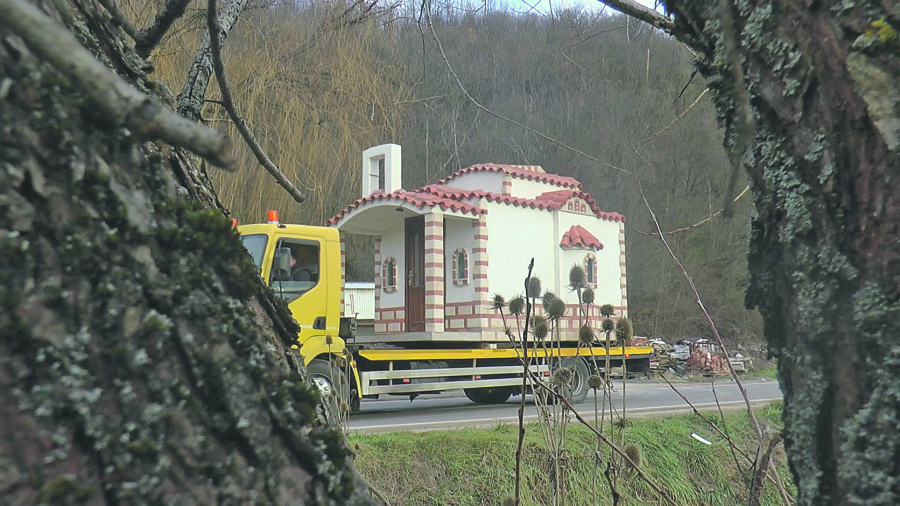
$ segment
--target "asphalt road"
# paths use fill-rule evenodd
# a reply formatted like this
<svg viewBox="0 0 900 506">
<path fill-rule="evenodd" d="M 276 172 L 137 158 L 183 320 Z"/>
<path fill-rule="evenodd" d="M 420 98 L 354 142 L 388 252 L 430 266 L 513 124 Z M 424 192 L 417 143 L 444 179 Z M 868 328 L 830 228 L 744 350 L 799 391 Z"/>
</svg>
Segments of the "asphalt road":
<svg viewBox="0 0 900 506">
<path fill-rule="evenodd" d="M 476 405 L 459 393 L 450 393 L 437 396 L 420 396 L 411 402 L 407 397 L 384 396 L 376 400 L 362 400 L 360 412 L 350 417 L 350 430 L 358 432 L 379 432 L 409 430 L 425 430 L 491 426 L 503 423 L 517 423 L 520 397 L 513 397 L 502 405 Z M 627 388 L 627 405 L 629 417 L 649 416 L 690 411 L 690 407 L 666 385 L 628 382 Z M 716 410 L 716 400 L 709 383 L 687 383 L 675 385 L 700 410 Z M 760 404 L 783 398 L 776 380 L 745 382 L 750 401 Z M 744 402 L 736 385 L 732 382 L 723 380 L 715 384 L 715 393 L 721 406 L 725 409 L 743 408 Z M 575 407 L 583 415 L 591 414 L 594 406 L 591 393 L 585 402 Z M 537 418 L 535 407 L 530 395 L 526 397 L 526 420 L 533 420 Z M 622 383 L 617 383 L 613 399 L 616 406 L 620 409 L 622 401 Z"/>
</svg>

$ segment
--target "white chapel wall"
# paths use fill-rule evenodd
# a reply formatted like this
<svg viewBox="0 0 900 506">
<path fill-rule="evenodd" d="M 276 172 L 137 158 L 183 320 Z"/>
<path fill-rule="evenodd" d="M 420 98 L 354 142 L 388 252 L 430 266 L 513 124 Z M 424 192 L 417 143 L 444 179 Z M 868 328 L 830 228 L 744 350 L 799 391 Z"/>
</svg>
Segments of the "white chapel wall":
<svg viewBox="0 0 900 506">
<path fill-rule="evenodd" d="M 559 186 L 544 182 L 525 179 L 515 177 L 511 177 L 511 185 L 510 194 L 515 197 L 532 199 L 544 193 L 554 191 L 568 189 L 565 187 Z"/>
<path fill-rule="evenodd" d="M 488 278 L 489 295 L 499 293 L 508 300 L 517 295 L 522 295 L 524 291 L 524 283 L 530 258 L 534 257 L 535 263 L 533 274 L 541 279 L 543 287 L 552 287 L 554 278 L 554 254 L 559 242 L 553 240 L 553 213 L 549 211 L 518 207 L 505 204 L 491 203 L 487 205 L 488 255 L 489 259 Z"/>
<path fill-rule="evenodd" d="M 383 284 L 380 296 L 380 303 L 381 309 L 403 307 L 405 307 L 405 290 L 406 286 L 405 277 L 405 253 L 404 243 L 405 237 L 404 226 L 404 222 L 400 219 L 398 226 L 392 227 L 383 234 L 380 245 L 380 249 L 382 264 L 389 258 L 393 258 L 397 263 L 397 290 L 394 292 L 385 292 Z M 376 276 L 382 276 L 382 272 L 377 272 Z"/>
<path fill-rule="evenodd" d="M 482 190 L 498 194 L 502 193 L 502 187 L 505 174 L 498 172 L 470 172 L 455 178 L 449 181 L 446 186 L 456 188 L 471 190 Z"/>
<path fill-rule="evenodd" d="M 472 225 L 473 221 L 468 219 L 455 219 L 445 215 L 444 257 L 445 275 L 445 303 L 467 302 L 475 300 L 474 281 L 473 275 L 474 271 L 474 230 Z M 454 252 L 459 248 L 464 248 L 468 255 L 469 264 L 468 269 L 468 283 L 464 285 L 456 285 L 453 281 L 453 265 L 455 261 Z"/>
<path fill-rule="evenodd" d="M 595 302 L 600 305 L 609 303 L 617 306 L 621 306 L 621 279 L 620 256 L 621 248 L 619 242 L 619 222 L 608 220 L 600 219 L 592 214 L 588 215 L 563 211 L 559 212 L 559 235 L 556 239 L 557 247 L 563 235 L 574 225 L 579 225 L 593 234 L 605 247 L 597 252 L 584 249 L 562 250 L 561 261 L 561 278 L 564 285 L 568 284 L 568 274 L 571 267 L 576 261 L 580 266 L 587 252 L 593 253 L 597 260 L 597 275 L 598 283 L 595 292 Z M 577 303 L 577 295 L 569 290 L 564 288 L 565 299 L 567 303 L 573 304 Z"/>
</svg>

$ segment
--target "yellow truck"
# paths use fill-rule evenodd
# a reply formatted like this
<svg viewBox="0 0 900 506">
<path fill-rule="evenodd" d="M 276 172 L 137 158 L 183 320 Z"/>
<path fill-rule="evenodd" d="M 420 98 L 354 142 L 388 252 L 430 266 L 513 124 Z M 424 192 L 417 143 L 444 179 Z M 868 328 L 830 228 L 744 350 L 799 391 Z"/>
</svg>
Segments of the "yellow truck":
<svg viewBox="0 0 900 506">
<path fill-rule="evenodd" d="M 521 352 L 510 343 L 506 348 L 483 349 L 477 344 L 405 341 L 392 335 L 391 342 L 355 344 L 356 325 L 353 317 L 342 317 L 342 257 L 339 231 L 334 228 L 279 223 L 277 212 L 270 211 L 264 223 L 235 226 L 259 271 L 260 276 L 287 304 L 300 328 L 296 345 L 309 372 L 324 395 L 337 390 L 355 411 L 361 398 L 374 398 L 382 394 L 411 396 L 453 390 L 463 390 L 468 398 L 477 403 L 501 403 L 521 392 L 522 378 Z M 566 395 L 574 403 L 582 402 L 588 394 L 588 377 L 597 365 L 605 364 L 605 347 L 577 348 L 573 342 L 551 350 L 535 349 L 531 370 L 547 376 L 556 363 L 573 368 L 576 375 Z M 652 348 L 647 346 L 612 347 L 609 352 L 612 366 L 621 366 L 624 359 L 630 372 L 648 371 Z"/>
</svg>

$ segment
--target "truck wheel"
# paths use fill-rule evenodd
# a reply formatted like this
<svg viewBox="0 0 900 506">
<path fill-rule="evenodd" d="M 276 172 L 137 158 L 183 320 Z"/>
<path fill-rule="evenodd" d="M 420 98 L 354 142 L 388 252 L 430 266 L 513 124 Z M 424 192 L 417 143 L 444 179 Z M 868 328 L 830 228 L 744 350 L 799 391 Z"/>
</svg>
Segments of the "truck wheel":
<svg viewBox="0 0 900 506">
<path fill-rule="evenodd" d="M 513 390 L 509 387 L 492 387 L 490 388 L 474 388 L 464 389 L 464 393 L 468 399 L 477 404 L 501 404 L 505 402 L 511 397 Z"/>
<path fill-rule="evenodd" d="M 572 386 L 564 388 L 562 393 L 571 404 L 579 404 L 585 401 L 589 388 L 588 383 L 589 373 L 589 369 L 583 358 L 578 357 L 564 359 L 561 365 L 574 369 L 574 374 L 571 385 Z"/>
<path fill-rule="evenodd" d="M 306 369 L 319 391 L 322 398 L 330 412 L 329 419 L 334 415 L 339 415 L 342 411 L 342 404 L 346 404 L 349 400 L 349 390 L 347 380 L 344 373 L 340 368 L 330 366 L 327 361 L 317 359 L 310 362 Z"/>
</svg>

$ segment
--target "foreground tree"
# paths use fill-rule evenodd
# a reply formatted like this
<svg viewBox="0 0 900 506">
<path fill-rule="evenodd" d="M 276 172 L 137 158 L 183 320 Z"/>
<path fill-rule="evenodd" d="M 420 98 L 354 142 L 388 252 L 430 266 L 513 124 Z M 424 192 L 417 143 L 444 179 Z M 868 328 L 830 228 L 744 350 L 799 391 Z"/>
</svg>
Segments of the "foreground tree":
<svg viewBox="0 0 900 506">
<path fill-rule="evenodd" d="M 771 353 L 779 358 L 779 378 L 785 394 L 784 441 L 802 505 L 845 504 L 891 505 L 900 503 L 900 438 L 896 435 L 900 411 L 900 59 L 900 4 L 892 0 L 856 2 L 665 0 L 671 19 L 626 0 L 604 2 L 663 29 L 697 51 L 697 66 L 712 90 L 735 167 L 743 165 L 749 174 L 758 216 L 753 220 L 749 259 L 752 282 L 747 294 L 747 305 L 760 308 Z"/>
<path fill-rule="evenodd" d="M 364 482 L 353 470 L 342 434 L 318 421 L 318 394 L 304 381 L 288 348 L 297 332 L 285 308 L 259 282 L 254 269 L 218 205 L 206 174 L 182 148 L 188 148 L 223 166 L 229 165 L 230 149 L 221 135 L 182 119 L 155 101 L 172 102 L 173 97 L 148 79 L 149 67 L 106 10 L 93 1 L 62 0 L 35 5 L 21 0 L 0 0 L 0 380 L 0 492 L 4 504 L 284 503 L 369 504 Z"/>
</svg>

